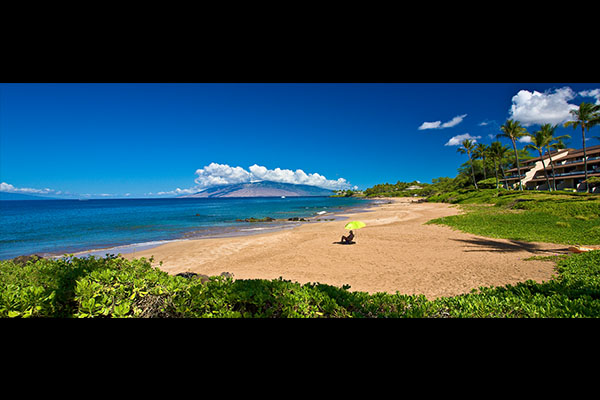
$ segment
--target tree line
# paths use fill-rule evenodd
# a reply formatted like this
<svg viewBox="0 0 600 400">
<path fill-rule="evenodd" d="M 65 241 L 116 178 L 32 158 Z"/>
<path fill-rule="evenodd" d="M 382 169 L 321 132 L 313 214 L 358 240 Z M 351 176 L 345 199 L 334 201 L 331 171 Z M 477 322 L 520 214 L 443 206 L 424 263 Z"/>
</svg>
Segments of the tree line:
<svg viewBox="0 0 600 400">
<path fill-rule="evenodd" d="M 547 123 L 541 125 L 540 129 L 531 134 L 517 121 L 509 119 L 500 128 L 501 132 L 496 135 L 497 139 L 504 138 L 510 140 L 513 148 L 514 160 L 518 175 L 519 190 L 523 191 L 519 154 L 515 143 L 524 136 L 531 136 L 531 144 L 525 145 L 525 150 L 537 151 L 540 157 L 543 158 L 543 151 L 547 152 L 552 170 L 553 185 L 551 185 L 544 160 L 542 160 L 548 191 L 556 190 L 554 167 L 551 156 L 551 151 L 565 148 L 564 139 L 569 139 L 570 135 L 555 136 L 555 132 L 558 126 Z M 478 190 L 474 164 L 474 160 L 481 159 L 482 163 L 484 179 L 487 179 L 486 168 L 486 159 L 493 161 L 497 189 L 499 186 L 498 167 L 500 167 L 503 177 L 506 178 L 503 167 L 506 165 L 507 155 L 510 150 L 508 146 L 504 146 L 500 141 L 494 141 L 488 146 L 481 143 L 476 144 L 471 139 L 466 139 L 461 142 L 461 146 L 457 151 L 462 154 L 468 154 L 469 163 L 473 184 Z M 600 105 L 582 102 L 578 108 L 570 111 L 574 119 L 563 124 L 564 127 L 571 127 L 575 129 L 581 126 L 583 148 L 585 184 L 586 192 L 589 192 L 589 183 L 587 169 L 586 135 L 593 126 L 600 124 Z M 600 137 L 593 138 L 600 139 Z"/>
</svg>

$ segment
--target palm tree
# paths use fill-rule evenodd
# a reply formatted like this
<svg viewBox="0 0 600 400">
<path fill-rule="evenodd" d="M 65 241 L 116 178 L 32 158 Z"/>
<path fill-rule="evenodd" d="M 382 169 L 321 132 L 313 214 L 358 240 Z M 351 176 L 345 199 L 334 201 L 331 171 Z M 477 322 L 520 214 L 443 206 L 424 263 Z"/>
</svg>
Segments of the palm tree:
<svg viewBox="0 0 600 400">
<path fill-rule="evenodd" d="M 462 147 L 458 148 L 457 151 L 462 154 L 468 153 L 469 160 L 471 167 L 473 182 L 476 189 L 478 190 L 478 187 L 476 182 L 472 159 L 471 155 L 474 150 L 475 147 L 474 142 L 468 139 L 464 139 L 461 143 Z"/>
<path fill-rule="evenodd" d="M 549 159 L 552 170 L 553 190 L 556 191 L 556 184 L 554 164 L 552 160 L 551 149 L 557 150 L 566 148 L 565 144 L 563 143 L 563 139 L 569 139 L 571 135 L 563 135 L 556 137 L 554 135 L 556 128 L 557 130 L 558 125 L 545 124 L 541 126 L 541 130 L 544 131 L 548 139 L 548 143 L 546 146 L 547 152 L 549 156 Z"/>
<path fill-rule="evenodd" d="M 532 137 L 532 143 L 524 147 L 527 149 L 537 150 L 540 156 L 542 163 L 547 184 L 548 191 L 551 191 L 551 188 L 542 152 L 544 147 L 548 146 L 550 141 L 548 134 L 548 130 L 537 130 Z"/>
<path fill-rule="evenodd" d="M 497 166 L 496 159 L 501 159 L 500 152 L 501 152 L 500 148 L 502 147 L 501 143 L 497 141 L 493 142 L 492 142 L 488 148 L 489 155 L 490 155 L 494 163 L 494 169 L 496 181 L 496 187 L 498 190 L 499 184 Z"/>
<path fill-rule="evenodd" d="M 502 173 L 502 175 L 505 180 L 505 188 L 506 186 L 506 179 L 503 166 L 503 160 L 506 156 L 506 154 L 509 150 L 508 146 L 504 146 L 498 141 L 494 141 L 490 146 L 490 152 L 494 161 L 494 165 L 496 176 L 498 186 L 497 172 L 496 161 L 497 161 Z"/>
<path fill-rule="evenodd" d="M 475 148 L 473 152 L 473 156 L 477 159 L 478 158 L 482 159 L 483 163 L 483 170 L 484 180 L 487 179 L 486 174 L 485 161 L 488 148 L 485 144 L 481 143 L 478 143 Z"/>
<path fill-rule="evenodd" d="M 582 102 L 578 109 L 569 111 L 575 118 L 575 120 L 565 122 L 564 127 L 572 126 L 574 130 L 579 126 L 581 126 L 582 132 L 583 155 L 584 161 L 584 170 L 586 186 L 586 192 L 589 192 L 587 169 L 587 164 L 586 143 L 585 134 L 588 129 L 600 122 L 599 113 L 600 115 L 600 105 L 596 105 L 589 103 Z"/>
<path fill-rule="evenodd" d="M 519 121 L 515 121 L 508 119 L 503 126 L 500 127 L 503 133 L 497 134 L 497 139 L 502 137 L 510 139 L 512 143 L 515 155 L 519 179 L 519 186 L 521 191 L 523 190 L 519 160 L 516 147 L 516 140 L 528 134 L 527 130 L 523 127 L 521 125 Z"/>
</svg>

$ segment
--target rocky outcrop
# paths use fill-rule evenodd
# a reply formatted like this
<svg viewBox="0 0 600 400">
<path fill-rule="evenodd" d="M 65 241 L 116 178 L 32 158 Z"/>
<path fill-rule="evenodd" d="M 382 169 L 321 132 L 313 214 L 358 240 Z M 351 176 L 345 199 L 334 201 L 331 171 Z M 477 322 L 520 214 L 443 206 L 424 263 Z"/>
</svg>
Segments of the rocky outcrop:
<svg viewBox="0 0 600 400">
<path fill-rule="evenodd" d="M 262 218 L 250 218 L 240 219 L 236 219 L 236 222 L 252 222 L 250 223 L 259 222 L 270 222 L 275 221 L 275 219 L 270 217 L 266 217 Z"/>
<path fill-rule="evenodd" d="M 25 266 L 29 261 L 36 262 L 41 259 L 43 259 L 43 257 L 42 257 L 35 254 L 31 255 L 25 255 L 16 257 L 11 260 L 14 263 L 21 266 Z"/>
<path fill-rule="evenodd" d="M 178 276 L 189 279 L 199 279 L 203 284 L 207 282 L 210 278 L 208 275 L 195 273 L 193 272 L 189 272 L 184 272 L 178 273 L 174 276 Z M 218 276 L 220 276 L 228 278 L 233 278 L 234 274 L 229 272 L 223 272 Z"/>
</svg>

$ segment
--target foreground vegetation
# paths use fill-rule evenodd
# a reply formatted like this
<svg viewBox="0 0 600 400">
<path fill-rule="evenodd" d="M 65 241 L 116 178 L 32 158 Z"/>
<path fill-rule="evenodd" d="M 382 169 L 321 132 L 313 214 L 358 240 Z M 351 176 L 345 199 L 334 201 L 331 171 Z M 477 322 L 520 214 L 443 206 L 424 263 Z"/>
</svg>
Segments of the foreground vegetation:
<svg viewBox="0 0 600 400">
<path fill-rule="evenodd" d="M 479 191 L 463 189 L 427 197 L 429 202 L 445 202 L 459 205 L 464 213 L 458 215 L 440 218 L 427 222 L 435 224 L 444 224 L 463 231 L 488 237 L 527 241 L 534 241 L 573 245 L 577 244 L 586 245 L 600 244 L 600 196 L 586 193 L 498 191 L 494 189 L 478 190 Z"/>
<path fill-rule="evenodd" d="M 418 317 L 600 317 L 600 251 L 572 255 L 558 260 L 556 277 L 547 282 L 539 283 L 529 281 L 512 286 L 481 288 L 468 294 L 430 300 L 421 295 L 351 292 L 348 285 L 341 288 L 317 283 L 302 284 L 281 279 L 269 280 L 234 280 L 230 277 L 219 276 L 206 279 L 172 276 L 151 265 L 151 260 L 139 259 L 130 261 L 118 256 L 30 260 L 23 264 L 10 261 L 0 261 L 0 317 L 59 317 L 63 318 L 116 317 L 182 317 L 186 318 L 225 317 L 267 318 L 272 317 L 379 318 Z"/>
</svg>

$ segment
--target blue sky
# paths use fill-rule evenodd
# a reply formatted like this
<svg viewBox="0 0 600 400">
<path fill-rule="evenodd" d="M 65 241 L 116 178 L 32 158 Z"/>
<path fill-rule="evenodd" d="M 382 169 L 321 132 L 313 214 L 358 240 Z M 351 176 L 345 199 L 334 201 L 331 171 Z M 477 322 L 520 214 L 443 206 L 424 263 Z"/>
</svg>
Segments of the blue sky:
<svg viewBox="0 0 600 400">
<path fill-rule="evenodd" d="M 330 83 L 247 83 L 170 83 L 128 84 L 90 83 L 16 84 L 0 84 L 0 190 L 61 196 L 92 197 L 128 197 L 163 196 L 199 190 L 213 183 L 269 178 L 309 183 L 320 182 L 329 187 L 355 187 L 365 189 L 378 183 L 416 180 L 427 182 L 441 176 L 454 177 L 466 156 L 456 152 L 457 146 L 451 145 L 453 137 L 479 137 L 476 141 L 488 144 L 507 118 L 518 117 L 532 133 L 542 120 L 563 120 L 568 110 L 583 101 L 600 102 L 600 83 L 467 83 Z M 557 134 L 571 134 L 570 147 L 581 148 L 581 132 L 560 127 Z M 600 136 L 600 128 L 592 128 L 591 135 Z M 593 138 L 586 145 L 600 144 Z"/>
</svg>

